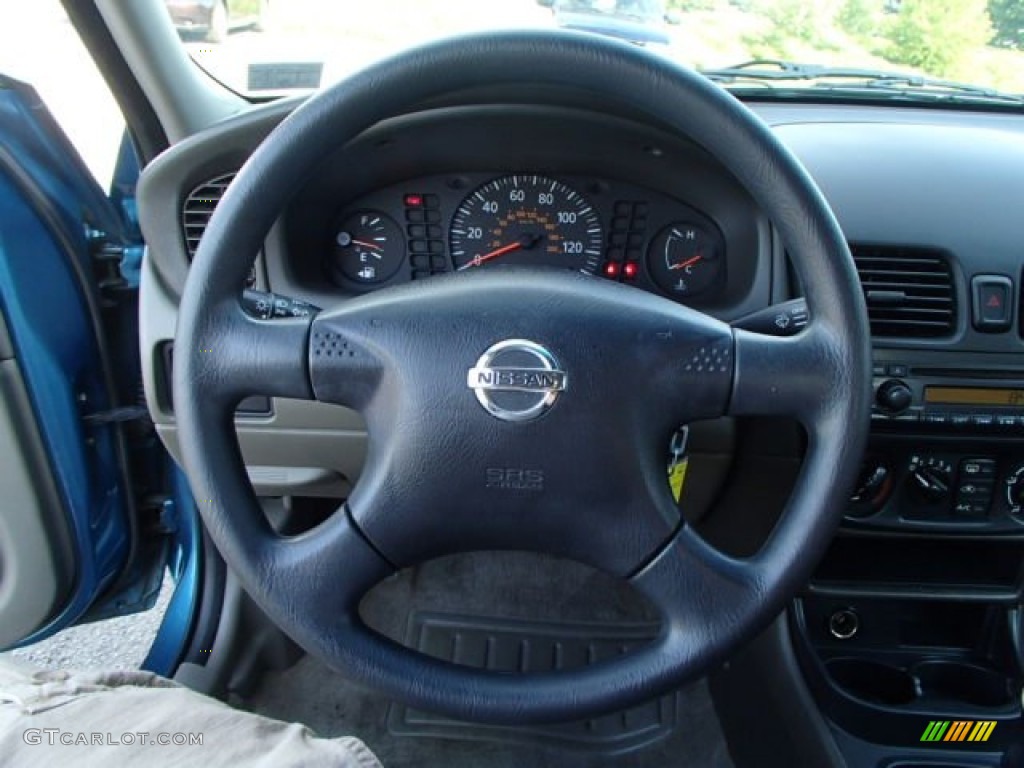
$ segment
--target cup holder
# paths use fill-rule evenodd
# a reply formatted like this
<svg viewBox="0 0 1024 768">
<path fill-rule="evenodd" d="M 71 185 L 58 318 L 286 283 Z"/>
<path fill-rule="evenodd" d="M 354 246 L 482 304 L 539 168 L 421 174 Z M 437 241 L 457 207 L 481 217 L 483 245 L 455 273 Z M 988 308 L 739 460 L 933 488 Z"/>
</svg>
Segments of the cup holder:
<svg viewBox="0 0 1024 768">
<path fill-rule="evenodd" d="M 991 669 L 961 662 L 945 661 L 930 661 L 918 664 L 912 670 L 913 675 L 918 679 L 922 696 L 931 699 L 947 701 L 961 702 L 981 707 L 1001 707 L 1012 703 L 1014 698 L 1010 681 L 1006 676 Z"/>
<path fill-rule="evenodd" d="M 1014 683 L 1008 676 L 989 668 L 965 662 L 948 660 L 935 660 L 919 662 L 908 670 L 892 665 L 866 659 L 851 657 L 829 659 L 825 664 L 828 675 L 836 686 L 848 694 L 870 704 L 895 707 L 921 702 L 967 705 L 982 708 L 1001 708 L 1013 704 L 1016 696 Z"/>
<path fill-rule="evenodd" d="M 838 658 L 826 661 L 826 668 L 830 677 L 841 688 L 850 694 L 867 702 L 889 706 L 897 706 L 909 704 L 917 698 L 917 691 L 914 677 L 902 669 L 882 663 L 856 658 Z"/>
</svg>

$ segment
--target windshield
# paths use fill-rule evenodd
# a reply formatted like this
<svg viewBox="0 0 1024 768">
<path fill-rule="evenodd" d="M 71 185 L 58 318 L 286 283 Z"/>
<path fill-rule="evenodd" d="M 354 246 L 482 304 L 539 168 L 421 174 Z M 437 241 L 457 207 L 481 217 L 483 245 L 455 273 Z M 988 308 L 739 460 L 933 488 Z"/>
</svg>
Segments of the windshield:
<svg viewBox="0 0 1024 768">
<path fill-rule="evenodd" d="M 723 86 L 778 98 L 799 97 L 810 89 L 823 98 L 852 95 L 872 99 L 1014 102 L 1004 95 L 1024 93 L 1024 4 L 1016 0 L 659 0 L 307 0 L 163 0 L 184 45 L 197 65 L 234 90 L 258 97 L 311 89 L 333 82 L 381 58 L 423 42 L 472 31 L 518 28 L 574 29 L 628 41 L 689 67 L 710 72 Z"/>
<path fill-rule="evenodd" d="M 600 16 L 627 21 L 635 21 L 660 24 L 666 12 L 664 4 L 655 0 L 627 0 L 623 1 L 609 0 L 556 0 L 552 6 L 553 11 L 556 15 L 560 14 L 571 13 Z"/>
</svg>

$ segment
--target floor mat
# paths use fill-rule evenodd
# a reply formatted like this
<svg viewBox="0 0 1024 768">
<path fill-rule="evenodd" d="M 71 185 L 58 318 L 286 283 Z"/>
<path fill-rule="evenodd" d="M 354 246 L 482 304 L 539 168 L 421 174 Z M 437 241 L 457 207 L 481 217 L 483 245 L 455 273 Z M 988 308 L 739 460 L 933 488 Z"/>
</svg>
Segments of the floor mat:
<svg viewBox="0 0 1024 768">
<path fill-rule="evenodd" d="M 268 674 L 259 690 L 242 705 L 273 718 L 305 723 L 322 736 L 354 735 L 364 740 L 388 768 L 422 767 L 565 768 L 699 766 L 703 768 L 733 768 L 706 685 L 702 682 L 630 710 L 581 722 L 546 727 L 512 728 L 463 723 L 401 706 L 356 685 L 308 656 L 290 669 Z M 487 553 L 436 561 L 390 580 L 376 589 L 363 608 L 364 617 L 379 631 L 411 647 L 447 660 L 510 671 L 523 670 L 537 672 L 592 662 L 642 644 L 657 631 L 656 616 L 614 581 L 593 571 L 517 555 Z"/>
<path fill-rule="evenodd" d="M 444 614 L 415 614 L 411 623 L 407 644 L 421 652 L 449 662 L 500 672 L 539 673 L 575 668 L 626 653 L 654 637 L 658 630 L 658 624 L 561 624 L 467 617 Z M 679 694 L 674 693 L 636 707 L 607 716 L 562 724 L 513 728 L 461 722 L 396 704 L 391 707 L 388 726 L 392 733 L 407 736 L 430 736 L 544 745 L 611 756 L 637 750 L 668 737 L 680 722 Z"/>
</svg>

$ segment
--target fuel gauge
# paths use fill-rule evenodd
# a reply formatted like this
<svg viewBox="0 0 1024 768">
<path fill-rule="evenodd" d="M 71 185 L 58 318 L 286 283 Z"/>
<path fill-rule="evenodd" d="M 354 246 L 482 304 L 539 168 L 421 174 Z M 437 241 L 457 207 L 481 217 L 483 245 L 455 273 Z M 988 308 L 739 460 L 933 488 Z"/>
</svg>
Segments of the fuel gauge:
<svg viewBox="0 0 1024 768">
<path fill-rule="evenodd" d="M 671 296 L 678 298 L 690 297 L 704 292 L 719 282 L 724 273 L 724 250 L 720 236 L 707 227 L 685 222 L 677 222 L 665 228 L 652 240 L 648 250 L 647 261 L 651 277 L 661 290 Z"/>
<path fill-rule="evenodd" d="M 402 230 L 392 219 L 382 213 L 374 211 L 362 211 L 347 216 L 336 230 L 329 265 L 335 278 L 342 277 L 349 281 L 364 285 L 370 285 L 382 283 L 394 275 L 405 259 L 405 244 Z"/>
</svg>

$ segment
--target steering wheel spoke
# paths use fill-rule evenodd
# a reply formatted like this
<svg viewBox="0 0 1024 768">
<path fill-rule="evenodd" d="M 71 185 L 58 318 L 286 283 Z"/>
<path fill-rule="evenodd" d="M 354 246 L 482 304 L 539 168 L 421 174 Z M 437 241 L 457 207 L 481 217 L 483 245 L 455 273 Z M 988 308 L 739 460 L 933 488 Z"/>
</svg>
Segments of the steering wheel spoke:
<svg viewBox="0 0 1024 768">
<path fill-rule="evenodd" d="M 841 356 L 841 346 L 821 323 L 813 323 L 797 336 L 784 337 L 750 332 L 742 329 L 733 329 L 735 364 L 732 394 L 728 410 L 731 415 L 790 416 L 810 426 L 843 396 L 842 377 L 849 374 L 844 367 L 849 364 Z"/>
<path fill-rule="evenodd" d="M 175 345 L 176 369 L 180 367 L 187 371 L 188 381 L 182 382 L 218 405 L 231 406 L 251 394 L 309 400 L 313 398 L 308 369 L 308 341 L 312 318 L 302 317 L 267 320 L 257 319 L 244 312 L 238 304 L 226 301 L 221 307 L 208 310 L 208 321 L 203 333 L 189 346 Z"/>
<path fill-rule="evenodd" d="M 316 618 L 323 610 L 330 610 L 339 622 L 346 624 L 358 621 L 358 605 L 363 596 L 375 585 L 393 573 L 394 569 L 372 546 L 354 523 L 344 505 L 315 528 L 293 537 L 270 536 L 266 540 L 266 567 L 274 569 L 275 579 L 293 586 L 294 603 L 290 606 L 295 622 L 307 632 L 311 642 L 317 633 Z M 312 572 L 308 568 L 313 561 L 318 564 Z"/>
<path fill-rule="evenodd" d="M 756 561 L 737 560 L 722 553 L 704 541 L 691 526 L 684 525 L 667 545 L 640 571 L 632 577 L 631 583 L 662 610 L 667 631 L 680 633 L 683 638 L 697 638 L 711 627 L 718 628 L 729 623 L 729 616 L 758 589 L 759 576 Z"/>
</svg>

